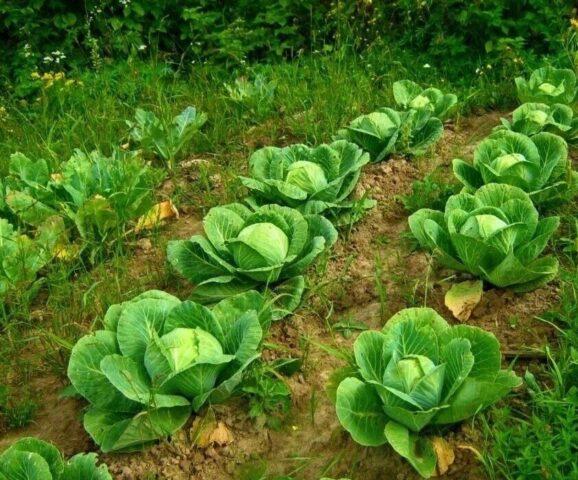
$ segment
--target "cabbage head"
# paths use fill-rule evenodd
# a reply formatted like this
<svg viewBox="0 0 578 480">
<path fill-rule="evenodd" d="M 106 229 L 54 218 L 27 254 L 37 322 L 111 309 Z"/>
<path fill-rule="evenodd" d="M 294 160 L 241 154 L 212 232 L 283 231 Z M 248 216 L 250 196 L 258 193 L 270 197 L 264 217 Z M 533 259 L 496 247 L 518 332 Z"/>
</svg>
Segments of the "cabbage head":
<svg viewBox="0 0 578 480">
<path fill-rule="evenodd" d="M 94 453 L 78 454 L 67 460 L 63 459 L 61 453 L 54 445 L 33 437 L 26 437 L 18 440 L 0 455 L 0 480 L 113 480 L 105 465 L 96 466 L 98 456 Z"/>
<path fill-rule="evenodd" d="M 377 111 L 356 118 L 345 128 L 338 131 L 337 136 L 338 139 L 343 139 L 356 144 L 365 151 L 368 152 L 373 163 L 379 162 L 385 159 L 391 154 L 395 152 L 395 145 L 400 132 L 402 120 L 400 113 L 390 108 L 382 108 Z"/>
<path fill-rule="evenodd" d="M 427 149 L 438 141 L 443 134 L 443 124 L 438 118 L 434 117 L 430 111 L 426 109 L 417 110 L 413 109 L 402 112 L 398 112 L 389 108 L 382 108 L 377 111 L 354 119 L 349 126 L 338 131 L 337 138 L 347 140 L 356 144 L 370 154 L 371 162 L 376 163 L 386 159 L 392 154 L 411 155 L 423 155 Z"/>
<path fill-rule="evenodd" d="M 295 209 L 277 205 L 265 205 L 253 211 L 241 204 L 236 203 L 212 208 L 203 220 L 205 236 L 196 235 L 187 240 L 171 241 L 168 246 L 168 260 L 176 271 L 196 285 L 191 298 L 206 305 L 237 293 L 253 289 L 273 289 L 277 296 L 275 319 L 281 318 L 298 307 L 304 288 L 304 280 L 301 275 L 319 254 L 334 244 L 337 238 L 337 231 L 329 220 L 319 215 L 304 215 Z"/>
<path fill-rule="evenodd" d="M 550 106 L 542 103 L 525 103 L 513 111 L 511 121 L 503 118 L 501 120 L 502 125 L 495 128 L 496 131 L 505 129 L 531 136 L 543 132 L 549 132 L 561 136 L 569 143 L 573 144 L 578 142 L 578 118 L 574 116 L 573 110 L 569 106 L 561 104 L 554 104 Z"/>
<path fill-rule="evenodd" d="M 516 186 L 529 194 L 535 204 L 543 204 L 567 199 L 574 191 L 576 173 L 571 170 L 571 164 L 568 158 L 568 150 L 566 142 L 560 137 L 554 134 L 545 132 L 529 137 L 523 134 L 504 130 L 496 132 L 481 142 L 476 148 L 472 165 L 460 159 L 455 159 L 453 163 L 454 174 L 464 184 L 466 192 L 472 192 L 483 185 L 491 183 L 501 183 Z"/>
<path fill-rule="evenodd" d="M 428 88 L 424 89 L 416 83 L 410 80 L 402 80 L 393 83 L 393 92 L 394 98 L 399 107 L 405 110 L 410 109 L 420 110 L 425 109 L 432 113 L 433 116 L 443 121 L 449 117 L 454 108 L 457 104 L 457 96 L 454 94 L 445 94 L 440 90 L 436 88 Z"/>
<path fill-rule="evenodd" d="M 427 435 L 438 426 L 453 424 L 468 419 L 505 396 L 511 389 L 520 385 L 521 381 L 513 372 L 501 369 L 500 345 L 494 335 L 474 326 L 464 325 L 451 326 L 431 308 L 409 308 L 399 312 L 386 323 L 382 331 L 365 331 L 355 340 L 354 353 L 357 375 L 346 378 L 339 384 L 336 395 L 336 411 L 340 422 L 356 442 L 364 446 L 378 446 L 389 443 L 396 452 L 406 458 L 423 477 L 428 478 L 435 472 L 436 456 Z"/>
<path fill-rule="evenodd" d="M 362 167 L 369 162 L 369 154 L 363 152 L 357 145 L 340 139 L 328 145 L 324 144 L 314 148 L 303 145 L 293 145 L 284 148 L 266 147 L 254 152 L 250 159 L 250 177 L 240 177 L 242 183 L 253 193 L 249 203 L 256 205 L 267 203 L 275 203 L 297 209 L 305 214 L 323 214 L 330 217 L 334 223 L 341 224 L 355 216 L 355 211 L 373 207 L 375 203 L 369 200 L 358 202 L 348 200 L 356 186 L 360 176 Z"/>
<path fill-rule="evenodd" d="M 576 99 L 576 76 L 573 70 L 569 69 L 560 69 L 552 67 L 544 67 L 533 71 L 529 79 L 527 80 L 521 77 L 516 78 L 515 82 L 519 99 L 522 103 L 529 102 L 536 102 L 551 105 L 559 103 L 569 105 Z"/>
<path fill-rule="evenodd" d="M 496 287 L 507 287 L 517 291 L 530 291 L 548 282 L 557 276 L 558 260 L 551 256 L 540 257 L 550 238 L 559 225 L 559 217 L 549 217 L 541 219 L 528 194 L 516 187 L 502 184 L 487 184 L 473 194 L 461 193 L 448 198 L 444 212 L 427 209 L 421 209 L 409 217 L 410 229 L 422 247 L 432 251 L 443 266 L 480 277 Z"/>
<path fill-rule="evenodd" d="M 144 293 L 127 302 L 111 306 L 104 317 L 104 328 L 81 338 L 73 348 L 68 367 L 68 376 L 75 390 L 90 403 L 84 417 L 84 427 L 102 451 L 134 451 L 174 433 L 186 423 L 192 411 L 197 411 L 207 403 L 218 403 L 227 399 L 241 382 L 246 368 L 260 356 L 260 347 L 263 331 L 271 323 L 271 309 L 260 294 L 250 291 L 222 301 L 210 309 L 191 301 L 182 301 L 164 292 L 152 290 Z"/>
</svg>

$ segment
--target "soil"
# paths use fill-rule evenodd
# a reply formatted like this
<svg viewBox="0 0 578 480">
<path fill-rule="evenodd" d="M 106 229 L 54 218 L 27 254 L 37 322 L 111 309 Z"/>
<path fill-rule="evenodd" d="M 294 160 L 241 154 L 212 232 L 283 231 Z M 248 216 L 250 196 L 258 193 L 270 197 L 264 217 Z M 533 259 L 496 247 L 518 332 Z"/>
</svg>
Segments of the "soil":
<svg viewBox="0 0 578 480">
<path fill-rule="evenodd" d="M 165 479 L 232 480 L 239 477 L 239 468 L 247 463 L 264 461 L 273 474 L 285 474 L 300 468 L 297 479 L 316 480 L 325 475 L 367 480 L 411 480 L 419 478 L 412 468 L 388 447 L 366 448 L 356 445 L 340 426 L 326 391 L 330 375 L 341 363 L 319 346 L 324 344 L 336 348 L 351 348 L 355 335 L 345 336 L 327 327 L 332 323 L 347 319 L 379 329 L 392 314 L 405 307 L 427 305 L 434 308 L 450 322 L 458 323 L 444 305 L 444 295 L 456 278 L 455 273 L 439 269 L 425 253 L 413 250 L 407 235 L 407 214 L 397 196 L 411 192 L 411 183 L 437 168 L 449 177 L 452 157 L 459 155 L 469 157 L 476 143 L 496 125 L 501 114 L 497 112 L 464 119 L 456 125 L 450 125 L 433 155 L 417 162 L 395 157 L 387 162 L 366 167 L 358 188 L 358 196 L 368 192 L 379 204 L 364 219 L 343 235 L 334 248 L 323 272 L 314 272 L 313 290 L 302 309 L 290 318 L 272 326 L 269 342 L 285 345 L 294 356 L 304 356 L 303 370 L 288 379 L 293 395 L 293 407 L 281 430 L 274 431 L 248 418 L 246 401 L 239 398 L 200 414 L 214 416 L 226 433 L 224 441 L 201 449 L 193 444 L 193 421 L 171 439 L 145 451 L 133 454 L 101 455 L 117 480 Z M 547 287 L 522 295 L 489 288 L 467 323 L 490 330 L 499 338 L 504 351 L 516 352 L 545 345 L 553 336 L 552 327 L 534 318 L 557 302 L 557 285 L 553 283 Z M 47 374 L 33 385 L 43 405 L 33 424 L 24 429 L 11 432 L 0 439 L 0 450 L 19 436 L 36 435 L 54 442 L 68 454 L 96 449 L 81 426 L 82 401 L 57 398 L 63 384 Z M 475 452 L 481 448 L 481 434 L 467 422 L 450 430 L 444 436 L 454 449 L 456 459 L 442 479 L 473 480 L 486 478 Z M 160 269 L 165 262 L 163 249 L 145 243 L 137 251 L 133 266 L 135 275 L 142 275 L 151 265 Z M 185 238 L 202 229 L 197 217 L 185 215 L 171 224 L 162 237 Z M 182 297 L 186 296 L 188 286 L 183 282 L 170 288 Z M 264 358 L 273 358 L 277 353 L 265 350 Z"/>
</svg>

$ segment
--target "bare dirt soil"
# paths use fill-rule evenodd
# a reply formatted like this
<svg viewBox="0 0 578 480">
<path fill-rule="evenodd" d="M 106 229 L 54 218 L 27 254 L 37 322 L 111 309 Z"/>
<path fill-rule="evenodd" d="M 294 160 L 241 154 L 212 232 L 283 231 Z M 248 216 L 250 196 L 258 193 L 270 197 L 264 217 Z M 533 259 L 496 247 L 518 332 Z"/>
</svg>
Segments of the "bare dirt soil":
<svg viewBox="0 0 578 480">
<path fill-rule="evenodd" d="M 436 309 L 449 321 L 456 322 L 444 305 L 444 295 L 454 278 L 451 272 L 440 270 L 425 253 L 413 250 L 407 234 L 407 213 L 396 196 L 410 192 L 412 182 L 439 167 L 449 177 L 451 160 L 456 156 L 469 157 L 476 143 L 498 123 L 499 112 L 465 119 L 447 128 L 443 140 L 432 156 L 416 161 L 399 158 L 365 168 L 358 190 L 359 195 L 369 192 L 379 205 L 338 241 L 324 269 L 313 272 L 312 293 L 297 314 L 273 326 L 269 341 L 284 345 L 295 356 L 304 357 L 303 370 L 287 380 L 293 393 L 293 407 L 282 430 L 274 431 L 249 419 L 246 401 L 240 398 L 201 413 L 201 418 L 214 415 L 220 435 L 214 444 L 202 449 L 192 443 L 199 420 L 192 419 L 188 426 L 171 439 L 141 453 L 102 456 L 117 480 L 171 479 L 232 480 L 238 477 L 239 467 L 249 462 L 263 460 L 269 465 L 271 473 L 284 474 L 302 466 L 296 477 L 305 480 L 317 480 L 324 475 L 367 480 L 411 480 L 419 478 L 412 468 L 388 447 L 365 448 L 355 444 L 340 426 L 326 391 L 331 374 L 342 363 L 319 345 L 350 349 L 355 336 L 344 336 L 329 327 L 337 321 L 347 319 L 365 324 L 368 328 L 380 328 L 392 314 L 405 307 L 427 305 Z M 488 329 L 498 337 L 505 351 L 517 353 L 546 344 L 553 333 L 549 325 L 534 318 L 557 301 L 556 284 L 522 295 L 494 289 L 487 290 L 468 323 Z M 33 424 L 19 431 L 12 431 L 0 440 L 0 450 L 16 438 L 25 435 L 36 435 L 54 442 L 68 454 L 96 449 L 81 427 L 82 401 L 57 398 L 63 382 L 44 372 L 38 372 L 42 378 L 34 385 L 42 406 Z M 456 460 L 442 478 L 456 480 L 481 479 L 485 476 L 475 454 L 481 443 L 480 432 L 468 422 L 446 431 L 446 437 L 456 453 Z M 165 262 L 163 248 L 147 245 L 137 252 L 134 262 L 134 275 L 146 275 L 148 268 L 161 269 Z M 201 226 L 196 217 L 184 216 L 172 224 L 162 236 L 167 238 L 186 237 L 199 231 Z M 183 298 L 190 287 L 183 282 L 172 288 Z M 276 352 L 265 351 L 265 358 L 275 357 Z"/>
</svg>

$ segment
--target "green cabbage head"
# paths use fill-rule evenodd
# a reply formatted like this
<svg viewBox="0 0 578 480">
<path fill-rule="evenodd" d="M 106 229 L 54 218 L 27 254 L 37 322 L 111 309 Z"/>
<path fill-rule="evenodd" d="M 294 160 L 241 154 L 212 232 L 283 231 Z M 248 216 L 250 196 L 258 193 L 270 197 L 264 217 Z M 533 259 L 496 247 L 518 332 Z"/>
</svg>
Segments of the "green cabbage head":
<svg viewBox="0 0 578 480">
<path fill-rule="evenodd" d="M 265 205 L 253 211 L 241 204 L 236 203 L 212 208 L 203 220 L 206 236 L 196 235 L 187 240 L 171 241 L 168 246 L 168 260 L 179 273 L 197 285 L 190 299 L 209 304 L 237 293 L 253 289 L 275 287 L 278 294 L 274 318 L 280 318 L 295 309 L 300 302 L 305 280 L 301 275 L 319 254 L 334 244 L 337 238 L 337 231 L 330 221 L 319 215 L 304 215 L 297 210 L 280 205 Z"/>
<path fill-rule="evenodd" d="M 533 71 L 529 79 L 527 80 L 521 77 L 515 79 L 518 96 L 522 103 L 529 102 L 536 102 L 551 105 L 559 103 L 569 105 L 576 99 L 576 76 L 573 70 L 569 69 L 560 69 L 552 67 L 544 67 Z"/>
<path fill-rule="evenodd" d="M 566 199 L 573 193 L 576 174 L 571 169 L 566 141 L 554 134 L 545 132 L 529 137 L 523 134 L 505 130 L 495 132 L 476 147 L 472 165 L 456 158 L 453 163 L 454 174 L 464 185 L 466 191 L 472 192 L 483 185 L 491 183 L 501 183 L 515 186 L 527 192 L 537 205 Z"/>
<path fill-rule="evenodd" d="M 433 427 L 461 422 L 496 402 L 522 382 L 513 372 L 501 369 L 500 345 L 494 335 L 474 326 L 464 325 L 451 326 L 431 308 L 409 308 L 399 312 L 388 321 L 382 331 L 367 331 L 360 334 L 354 345 L 354 354 L 358 375 L 344 379 L 339 385 L 336 395 L 336 409 L 339 420 L 355 441 L 365 446 L 378 446 L 389 443 L 396 452 L 406 458 L 423 477 L 428 478 L 435 472 L 436 456 L 426 433 Z"/>
<path fill-rule="evenodd" d="M 105 465 L 96 466 L 98 456 L 94 453 L 78 454 L 68 460 L 64 460 L 60 452 L 54 445 L 33 437 L 26 437 L 18 440 L 0 455 L 0 480 L 113 480 Z"/>
<path fill-rule="evenodd" d="M 375 203 L 369 200 L 354 202 L 347 200 L 355 188 L 359 179 L 362 167 L 369 162 L 369 154 L 363 152 L 357 145 L 340 139 L 328 145 L 324 144 L 314 148 L 303 145 L 293 145 L 284 148 L 266 147 L 255 152 L 250 159 L 250 177 L 240 177 L 241 181 L 251 192 L 253 196 L 250 200 L 252 204 L 274 203 L 295 208 L 306 214 L 323 214 L 330 217 L 336 223 L 341 224 L 361 215 L 355 215 L 355 210 L 373 207 Z"/>
<path fill-rule="evenodd" d="M 164 292 L 152 290 L 144 293 L 127 302 L 111 306 L 104 317 L 104 328 L 80 339 L 73 348 L 68 367 L 68 376 L 75 390 L 90 403 L 84 417 L 84 427 L 103 452 L 137 450 L 173 433 L 183 426 L 193 411 L 198 411 L 205 403 L 221 403 L 231 395 L 242 380 L 244 371 L 259 356 L 263 330 L 268 328 L 271 321 L 271 309 L 259 293 L 251 291 L 224 300 L 210 309 L 191 301 L 182 301 Z"/>
<path fill-rule="evenodd" d="M 382 108 L 377 111 L 354 119 L 349 126 L 338 131 L 337 138 L 346 140 L 355 143 L 370 154 L 371 162 L 376 163 L 388 158 L 391 154 L 414 155 L 423 155 L 427 149 L 438 141 L 443 134 L 443 125 L 440 119 L 433 116 L 429 109 L 412 109 L 402 112 L 398 112 L 389 108 Z"/>
<path fill-rule="evenodd" d="M 530 291 L 550 281 L 557 275 L 558 261 L 552 256 L 539 257 L 559 224 L 559 217 L 549 217 L 541 219 L 529 196 L 517 187 L 500 184 L 489 184 L 482 187 L 473 194 L 461 193 L 448 198 L 444 212 L 427 209 L 421 209 L 409 217 L 409 227 L 421 246 L 433 252 L 442 265 L 452 269 L 470 273 L 485 280 L 496 287 L 509 287 L 516 291 Z"/>
<path fill-rule="evenodd" d="M 568 106 L 561 104 L 554 104 L 550 106 L 542 103 L 525 103 L 513 111 L 512 116 L 512 121 L 502 118 L 501 120 L 502 124 L 493 130 L 509 130 L 530 136 L 543 132 L 549 132 L 560 136 L 568 142 L 573 144 L 578 142 L 578 118 L 574 117 L 573 109 Z"/>
<path fill-rule="evenodd" d="M 377 111 L 356 118 L 345 128 L 338 131 L 337 138 L 346 140 L 354 143 L 370 154 L 371 161 L 374 163 L 379 162 L 385 159 L 391 154 L 395 152 L 395 145 L 399 135 L 402 121 L 400 113 L 390 108 L 382 108 Z"/>
<path fill-rule="evenodd" d="M 440 90 L 436 88 L 430 88 L 424 89 L 416 83 L 410 80 L 402 80 L 393 83 L 393 92 L 394 98 L 399 107 L 403 109 L 417 109 L 415 110 L 425 109 L 431 112 L 433 116 L 443 121 L 448 118 L 454 108 L 457 104 L 457 96 L 454 94 L 445 94 Z"/>
</svg>

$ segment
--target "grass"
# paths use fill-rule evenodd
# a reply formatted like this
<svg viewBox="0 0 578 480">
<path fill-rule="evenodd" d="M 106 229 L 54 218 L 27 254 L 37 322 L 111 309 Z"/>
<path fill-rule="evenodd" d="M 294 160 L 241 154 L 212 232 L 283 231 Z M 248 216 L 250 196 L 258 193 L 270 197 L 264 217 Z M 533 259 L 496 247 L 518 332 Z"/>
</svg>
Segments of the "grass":
<svg viewBox="0 0 578 480">
<path fill-rule="evenodd" d="M 578 432 L 576 428 L 578 421 L 578 271 L 574 268 L 563 273 L 563 285 L 560 306 L 557 310 L 547 315 L 547 320 L 554 322 L 560 330 L 559 345 L 546 348 L 546 365 L 526 371 L 525 380 L 527 389 L 513 405 L 493 410 L 490 416 L 491 421 L 485 428 L 487 443 L 484 458 L 484 464 L 491 479 L 524 480 L 544 479 L 563 480 L 578 479 Z"/>
<path fill-rule="evenodd" d="M 19 150 L 33 158 L 42 157 L 56 163 L 67 159 L 75 148 L 87 151 L 98 149 L 110 154 L 111 146 L 123 144 L 128 137 L 127 120 L 132 119 L 137 107 L 153 111 L 166 121 L 190 104 L 209 114 L 209 120 L 202 137 L 191 143 L 185 154 L 208 152 L 217 155 L 246 154 L 246 132 L 253 127 L 264 127 L 267 143 L 281 143 L 289 139 L 313 144 L 329 140 L 336 130 L 354 117 L 377 107 L 392 103 L 391 86 L 394 81 L 406 77 L 456 92 L 460 97 L 464 111 L 495 104 L 488 96 L 488 92 L 500 92 L 502 105 L 513 101 L 511 78 L 506 79 L 499 85 L 486 86 L 486 81 L 473 74 L 453 85 L 439 70 L 422 68 L 424 64 L 406 54 L 402 62 L 393 52 L 384 52 L 380 58 L 365 59 L 359 56 L 339 54 L 307 57 L 291 62 L 251 68 L 231 73 L 217 66 L 200 66 L 188 71 L 174 70 L 172 66 L 153 59 L 149 62 L 134 61 L 103 66 L 99 71 L 69 72 L 67 78 L 77 82 L 68 85 L 64 80 L 47 85 L 37 97 L 28 101 L 5 99 L 2 106 L 6 108 L 0 133 L 0 169 L 5 170 L 7 156 Z M 257 72 L 276 84 L 276 93 L 268 108 L 256 115 L 242 105 L 230 99 L 225 84 L 229 84 L 238 76 L 254 76 Z M 222 165 L 227 167 L 231 158 L 223 158 Z"/>
</svg>

